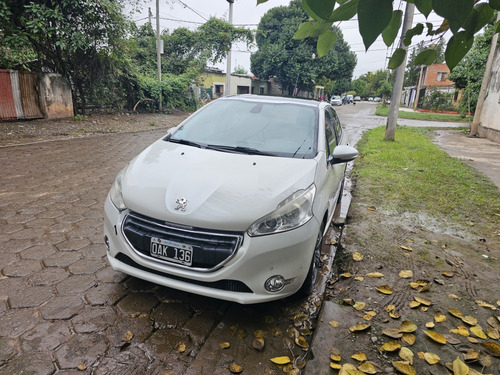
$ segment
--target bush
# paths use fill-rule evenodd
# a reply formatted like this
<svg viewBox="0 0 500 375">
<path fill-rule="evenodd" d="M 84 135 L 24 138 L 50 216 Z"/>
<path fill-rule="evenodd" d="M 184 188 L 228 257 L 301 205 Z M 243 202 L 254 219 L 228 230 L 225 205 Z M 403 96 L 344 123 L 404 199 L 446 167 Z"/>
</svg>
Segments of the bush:
<svg viewBox="0 0 500 375">
<path fill-rule="evenodd" d="M 424 97 L 422 107 L 423 109 L 445 111 L 455 111 L 458 109 L 452 105 L 453 93 L 449 93 L 431 89 L 431 93 Z"/>
</svg>

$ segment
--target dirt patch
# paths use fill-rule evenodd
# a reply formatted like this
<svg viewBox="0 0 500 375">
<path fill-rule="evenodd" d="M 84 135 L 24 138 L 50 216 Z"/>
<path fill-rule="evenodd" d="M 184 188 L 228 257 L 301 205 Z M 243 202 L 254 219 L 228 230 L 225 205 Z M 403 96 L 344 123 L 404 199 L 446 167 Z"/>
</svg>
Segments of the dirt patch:
<svg viewBox="0 0 500 375">
<path fill-rule="evenodd" d="M 4 121 L 0 122 L 0 146 L 9 146 L 48 141 L 66 139 L 96 136 L 102 134 L 143 131 L 160 129 L 164 128 L 167 129 L 178 124 L 190 114 L 186 112 L 179 112 L 170 114 L 140 114 L 122 113 L 84 116 L 75 118 L 48 120 L 44 119 L 20 121 Z"/>
<path fill-rule="evenodd" d="M 473 369 L 486 374 L 500 374 L 500 360 L 483 344 L 492 342 L 499 346 L 498 333 L 500 326 L 500 262 L 500 237 L 488 238 L 476 235 L 470 228 L 462 228 L 447 222 L 423 215 L 398 215 L 370 205 L 359 186 L 353 198 L 342 240 L 342 246 L 334 263 L 336 279 L 331 281 L 327 306 L 331 311 L 323 315 L 323 319 L 333 319 L 341 323 L 337 329 L 343 340 L 335 340 L 330 344 L 340 351 L 343 361 L 357 364 L 356 360 L 350 358 L 355 352 L 364 352 L 380 371 L 388 373 L 395 372 L 392 361 L 404 361 L 399 357 L 400 349 L 391 352 L 380 349 L 383 344 L 391 340 L 410 350 L 414 354 L 413 367 L 417 374 L 449 374 L 447 368 L 458 357 Z M 382 332 L 388 328 L 400 329 L 403 322 L 407 320 L 415 324 L 415 343 L 411 345 L 400 338 L 391 338 Z M 440 361 L 432 366 L 418 357 L 418 353 L 433 353 L 439 355 Z M 447 338 L 447 344 L 440 344 L 430 339 L 424 331 L 440 333 Z M 365 331 L 352 333 L 347 329 L 357 323 L 367 323 L 371 326 Z M 458 318 L 449 313 L 450 309 L 457 309 L 470 318 Z M 382 286 L 389 286 L 393 294 L 384 294 L 376 289 Z M 364 258 L 358 262 L 352 259 L 356 251 Z M 437 314 L 442 314 L 447 320 L 436 321 Z M 416 298 L 426 302 L 417 306 Z M 460 334 L 451 331 L 464 327 Z M 352 306 L 361 301 L 366 305 Z M 378 273 L 377 277 L 370 277 L 370 273 Z"/>
</svg>

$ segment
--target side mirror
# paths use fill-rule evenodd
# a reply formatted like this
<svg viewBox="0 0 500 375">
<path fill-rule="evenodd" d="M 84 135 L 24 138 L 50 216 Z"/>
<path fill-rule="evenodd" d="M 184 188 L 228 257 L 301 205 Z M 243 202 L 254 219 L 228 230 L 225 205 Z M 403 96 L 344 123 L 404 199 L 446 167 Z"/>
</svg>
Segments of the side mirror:
<svg viewBox="0 0 500 375">
<path fill-rule="evenodd" d="M 327 162 L 332 165 L 336 164 L 345 163 L 354 160 L 358 155 L 358 151 L 354 148 L 350 146 L 342 145 L 334 147 L 333 154 L 328 157 Z"/>
</svg>

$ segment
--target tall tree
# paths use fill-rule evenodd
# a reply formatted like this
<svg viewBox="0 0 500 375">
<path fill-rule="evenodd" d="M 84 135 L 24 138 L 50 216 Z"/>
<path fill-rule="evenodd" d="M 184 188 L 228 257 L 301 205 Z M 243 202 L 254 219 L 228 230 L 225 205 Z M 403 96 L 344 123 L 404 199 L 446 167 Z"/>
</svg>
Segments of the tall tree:
<svg viewBox="0 0 500 375">
<path fill-rule="evenodd" d="M 251 56 L 251 69 L 254 74 L 263 79 L 274 77 L 277 83 L 281 85 L 284 91 L 292 95 L 296 86 L 299 90 L 310 91 L 324 78 L 339 82 L 344 82 L 345 86 L 351 79 L 356 62 L 355 54 L 350 51 L 349 47 L 342 38 L 341 31 L 335 28 L 340 37 L 336 44 L 321 60 L 316 58 L 316 43 L 311 39 L 298 40 L 292 38 L 299 25 L 308 19 L 308 15 L 301 6 L 300 0 L 292 0 L 290 5 L 273 8 L 262 17 L 257 30 L 256 41 L 259 50 Z M 345 89 L 339 86 L 336 90 Z"/>
<path fill-rule="evenodd" d="M 445 60 L 444 52 L 446 47 L 444 39 L 439 39 L 438 43 L 433 43 L 430 45 L 422 41 L 417 44 L 412 50 L 409 55 L 408 60 L 406 67 L 405 76 L 404 86 L 416 86 L 420 72 L 420 66 L 425 64 L 416 64 L 416 57 L 422 52 L 430 48 L 437 52 L 436 57 L 432 63 L 443 63 Z"/>
</svg>

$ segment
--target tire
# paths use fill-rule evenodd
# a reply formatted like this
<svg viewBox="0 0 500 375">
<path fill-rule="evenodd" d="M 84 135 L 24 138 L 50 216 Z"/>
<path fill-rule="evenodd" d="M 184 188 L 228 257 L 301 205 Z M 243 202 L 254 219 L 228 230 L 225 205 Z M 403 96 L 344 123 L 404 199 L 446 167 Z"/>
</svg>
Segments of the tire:
<svg viewBox="0 0 500 375">
<path fill-rule="evenodd" d="M 302 296 L 306 296 L 310 294 L 314 289 L 317 277 L 321 262 L 321 252 L 323 244 L 323 238 L 324 224 L 322 224 L 318 233 L 314 250 L 313 255 L 307 276 L 298 293 Z"/>
</svg>

